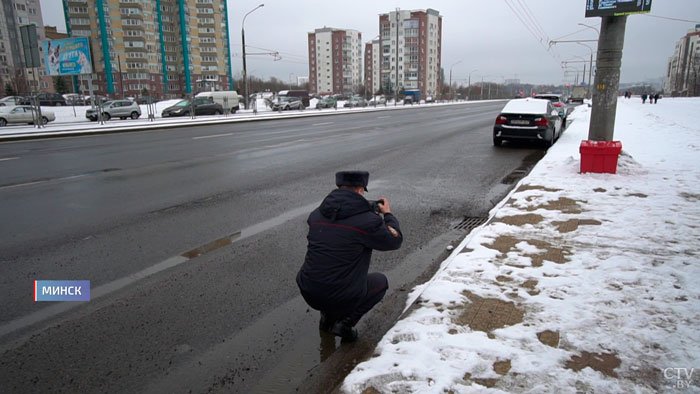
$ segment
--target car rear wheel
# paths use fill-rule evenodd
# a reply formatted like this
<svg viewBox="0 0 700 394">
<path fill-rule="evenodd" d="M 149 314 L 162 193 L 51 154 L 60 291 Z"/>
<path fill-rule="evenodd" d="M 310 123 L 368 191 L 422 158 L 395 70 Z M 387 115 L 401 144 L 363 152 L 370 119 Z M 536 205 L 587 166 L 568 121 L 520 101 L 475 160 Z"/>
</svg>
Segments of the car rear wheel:
<svg viewBox="0 0 700 394">
<path fill-rule="evenodd" d="M 7 125 L 7 123 L 6 119 L 2 118 L 0 118 L 0 127 L 3 127 Z"/>
<path fill-rule="evenodd" d="M 503 138 L 495 137 L 494 135 L 493 140 L 493 142 L 494 146 L 498 146 L 497 147 L 501 146 L 503 140 L 501 139 Z"/>
<path fill-rule="evenodd" d="M 49 119 L 45 116 L 43 116 L 42 119 L 42 124 L 45 125 L 49 123 Z"/>
<path fill-rule="evenodd" d="M 103 120 L 107 121 L 111 119 L 111 115 L 110 117 L 109 113 L 103 113 L 102 116 L 103 116 Z"/>
<path fill-rule="evenodd" d="M 222 113 L 221 111 L 217 109 L 218 110 L 215 110 L 214 114 L 217 115 L 221 115 Z"/>
<path fill-rule="evenodd" d="M 134 111 L 133 111 L 130 116 L 132 120 L 133 119 L 137 119 L 139 116 L 138 112 Z"/>
</svg>

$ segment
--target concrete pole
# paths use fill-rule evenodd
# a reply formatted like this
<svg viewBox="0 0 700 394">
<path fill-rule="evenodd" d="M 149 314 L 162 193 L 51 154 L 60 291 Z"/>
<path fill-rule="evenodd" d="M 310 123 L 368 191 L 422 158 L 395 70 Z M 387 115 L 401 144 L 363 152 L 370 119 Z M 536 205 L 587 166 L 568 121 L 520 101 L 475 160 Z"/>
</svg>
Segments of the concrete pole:
<svg viewBox="0 0 700 394">
<path fill-rule="evenodd" d="M 604 16 L 601 22 L 601 32 L 599 38 L 597 56 L 597 69 L 594 86 L 592 109 L 588 139 L 598 141 L 612 141 L 613 137 L 619 86 L 621 62 L 627 16 Z"/>
</svg>

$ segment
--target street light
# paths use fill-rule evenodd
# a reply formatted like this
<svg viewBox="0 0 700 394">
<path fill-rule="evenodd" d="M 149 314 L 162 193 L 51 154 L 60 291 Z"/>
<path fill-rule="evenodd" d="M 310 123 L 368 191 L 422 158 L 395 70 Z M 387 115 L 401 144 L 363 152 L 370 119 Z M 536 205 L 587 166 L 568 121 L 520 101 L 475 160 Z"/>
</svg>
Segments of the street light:
<svg viewBox="0 0 700 394">
<path fill-rule="evenodd" d="M 467 99 L 469 102 L 470 98 L 470 88 L 471 74 L 476 71 L 478 71 L 478 69 L 473 69 L 469 74 L 468 81 L 468 86 Z"/>
<path fill-rule="evenodd" d="M 580 42 L 576 44 L 578 44 L 584 46 L 588 48 L 590 52 L 590 56 L 589 75 L 589 85 L 587 88 L 587 95 L 589 99 L 590 97 L 590 85 L 592 85 L 592 70 L 593 66 L 592 65 L 593 55 L 593 51 L 591 47 L 586 44 L 580 43 Z"/>
<path fill-rule="evenodd" d="M 592 29 L 596 31 L 599 36 L 600 34 L 599 30 L 592 26 L 586 24 L 580 23 L 577 24 L 591 29 Z"/>
<path fill-rule="evenodd" d="M 241 32 L 242 38 L 242 50 L 243 68 L 244 90 L 245 109 L 248 109 L 249 105 L 248 88 L 248 82 L 246 70 L 246 56 L 245 49 L 246 47 L 245 42 L 245 38 L 244 25 L 246 17 L 251 13 L 260 8 L 264 6 L 264 4 L 261 4 L 256 7 L 247 13 L 245 15 L 242 22 L 242 28 Z"/>
<path fill-rule="evenodd" d="M 449 80 L 450 78 L 450 85 L 449 83 L 450 89 L 450 91 L 451 99 L 454 100 L 454 94 L 452 86 L 452 67 L 462 62 L 461 60 L 455 63 L 450 66 L 450 75 Z"/>
</svg>

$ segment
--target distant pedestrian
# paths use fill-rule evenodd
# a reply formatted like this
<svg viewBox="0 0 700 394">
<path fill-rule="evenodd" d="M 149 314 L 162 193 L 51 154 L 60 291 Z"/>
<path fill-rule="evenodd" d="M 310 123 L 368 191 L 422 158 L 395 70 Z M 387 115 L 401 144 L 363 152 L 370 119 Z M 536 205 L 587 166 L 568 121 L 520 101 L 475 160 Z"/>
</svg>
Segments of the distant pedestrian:
<svg viewBox="0 0 700 394">
<path fill-rule="evenodd" d="M 655 104 L 659 101 L 658 100 L 660 97 L 659 93 L 656 93 L 654 96 L 654 102 Z"/>
<path fill-rule="evenodd" d="M 646 98 L 647 100 L 648 95 L 647 93 L 643 93 L 645 94 L 641 94 L 643 95 L 641 96 L 643 104 L 646 103 Z"/>
</svg>

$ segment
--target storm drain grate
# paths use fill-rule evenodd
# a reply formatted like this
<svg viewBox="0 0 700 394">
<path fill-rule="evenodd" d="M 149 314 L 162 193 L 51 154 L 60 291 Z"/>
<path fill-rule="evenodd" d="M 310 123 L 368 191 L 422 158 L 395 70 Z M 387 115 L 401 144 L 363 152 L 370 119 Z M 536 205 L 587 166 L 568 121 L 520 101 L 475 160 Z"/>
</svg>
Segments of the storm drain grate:
<svg viewBox="0 0 700 394">
<path fill-rule="evenodd" d="M 485 223 L 488 219 L 488 217 L 467 217 L 453 228 L 456 229 L 470 231 L 479 226 Z"/>
</svg>

